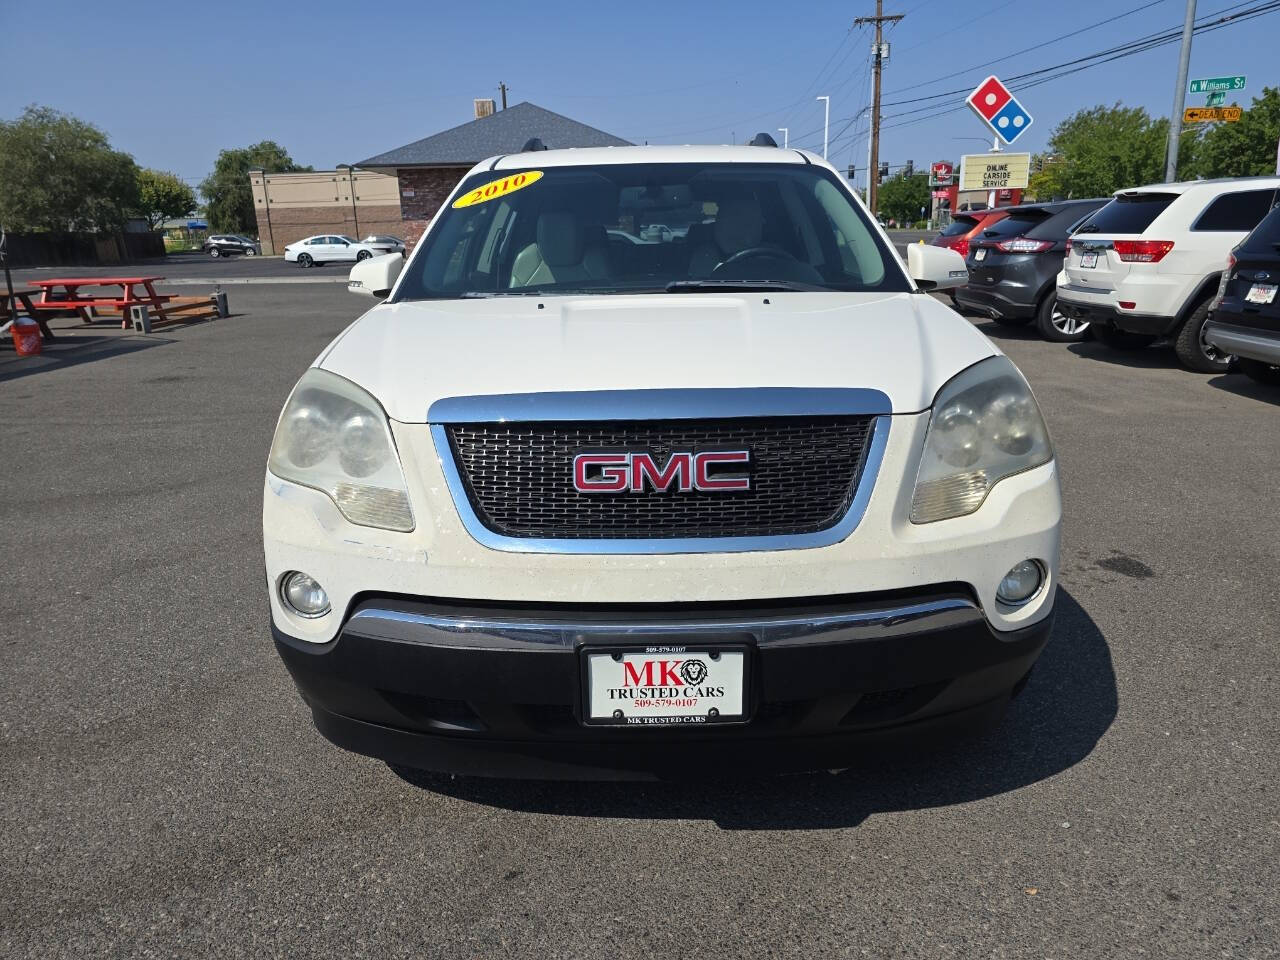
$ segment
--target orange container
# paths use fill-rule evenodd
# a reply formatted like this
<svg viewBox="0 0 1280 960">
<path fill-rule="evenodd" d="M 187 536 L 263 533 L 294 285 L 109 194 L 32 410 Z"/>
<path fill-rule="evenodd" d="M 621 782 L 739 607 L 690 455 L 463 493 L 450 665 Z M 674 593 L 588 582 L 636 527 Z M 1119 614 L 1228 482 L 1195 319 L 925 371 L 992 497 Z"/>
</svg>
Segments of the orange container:
<svg viewBox="0 0 1280 960">
<path fill-rule="evenodd" d="M 42 353 L 42 339 L 39 325 L 34 321 L 27 318 L 15 318 L 11 325 L 10 330 L 17 354 L 21 356 L 34 356 Z"/>
</svg>

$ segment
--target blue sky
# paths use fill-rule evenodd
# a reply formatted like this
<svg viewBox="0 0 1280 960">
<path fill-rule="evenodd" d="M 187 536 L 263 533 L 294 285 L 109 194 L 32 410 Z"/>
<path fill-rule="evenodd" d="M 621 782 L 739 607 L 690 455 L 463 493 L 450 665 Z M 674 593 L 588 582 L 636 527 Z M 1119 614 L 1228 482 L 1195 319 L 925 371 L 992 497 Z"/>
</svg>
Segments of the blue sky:
<svg viewBox="0 0 1280 960">
<path fill-rule="evenodd" d="M 814 95 L 831 94 L 831 160 L 866 165 L 866 120 L 848 124 L 870 99 L 868 30 L 850 30 L 853 16 L 875 12 L 873 0 L 792 2 L 676 3 L 654 0 L 641 4 L 540 2 L 468 4 L 326 2 L 78 2 L 0 0 L 0 118 L 14 118 L 30 102 L 50 105 L 95 123 L 141 164 L 170 170 L 194 183 L 208 173 L 219 149 L 275 138 L 299 161 L 321 167 L 355 161 L 470 119 L 473 97 L 497 96 L 498 81 L 508 83 L 511 103 L 528 100 L 639 143 L 725 143 L 788 125 L 793 144 L 821 150 L 823 112 Z M 886 12 L 907 14 L 886 36 L 892 46 L 884 77 L 886 103 L 971 87 L 991 72 L 1008 77 L 1072 59 L 1181 24 L 1185 0 L 1128 0 L 1088 5 L 1052 0 L 903 0 L 887 3 Z M 1120 101 L 1166 115 L 1171 107 L 1177 59 L 1176 43 L 1028 89 L 1018 95 L 1036 121 L 1018 147 L 1041 150 L 1055 124 L 1078 108 Z M 930 106 L 958 107 L 963 93 L 934 101 L 886 106 L 881 159 L 922 164 L 981 150 L 985 127 L 965 109 L 934 118 Z M 1243 102 L 1280 78 L 1273 61 L 1280 13 L 1195 37 L 1191 76 L 1249 75 Z M 1199 0 L 1199 15 L 1256 5 L 1262 0 Z M 991 60 L 1052 40 L 1047 46 L 991 65 Z M 1101 20 L 1137 10 L 1112 22 L 1087 30 Z"/>
</svg>

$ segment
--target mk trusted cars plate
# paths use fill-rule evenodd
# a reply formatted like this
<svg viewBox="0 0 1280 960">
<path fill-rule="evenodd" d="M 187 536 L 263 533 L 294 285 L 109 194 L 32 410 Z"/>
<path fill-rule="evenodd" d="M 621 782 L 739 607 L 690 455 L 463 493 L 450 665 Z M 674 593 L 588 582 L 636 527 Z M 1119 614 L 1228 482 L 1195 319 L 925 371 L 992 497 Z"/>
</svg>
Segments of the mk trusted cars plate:
<svg viewBox="0 0 1280 960">
<path fill-rule="evenodd" d="M 1278 289 L 1278 285 L 1268 284 L 1260 284 L 1256 283 L 1252 285 L 1246 297 L 1246 301 L 1250 303 L 1263 304 L 1268 304 L 1274 301 Z"/>
<path fill-rule="evenodd" d="M 642 726 L 743 722 L 746 714 L 746 649 L 742 647 L 698 650 L 679 646 L 654 645 L 641 648 L 603 650 L 598 648 L 584 650 L 584 723 L 591 724 Z"/>
</svg>

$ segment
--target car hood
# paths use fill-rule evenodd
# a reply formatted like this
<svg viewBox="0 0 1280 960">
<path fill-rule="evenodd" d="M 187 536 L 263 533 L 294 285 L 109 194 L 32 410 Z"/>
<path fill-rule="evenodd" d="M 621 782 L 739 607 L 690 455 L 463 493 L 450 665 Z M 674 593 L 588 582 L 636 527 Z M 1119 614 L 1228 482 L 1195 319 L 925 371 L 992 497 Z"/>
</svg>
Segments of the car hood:
<svg viewBox="0 0 1280 960">
<path fill-rule="evenodd" d="M 918 294 L 834 293 L 706 294 L 509 297 L 379 304 L 350 326 L 318 359 L 317 365 L 359 384 L 377 398 L 393 420 L 424 423 L 432 402 L 449 397 L 557 391 L 756 387 L 855 387 L 875 389 L 887 395 L 894 413 L 916 412 L 929 407 L 939 387 L 959 371 L 1000 351 L 970 324 L 934 297 Z"/>
</svg>

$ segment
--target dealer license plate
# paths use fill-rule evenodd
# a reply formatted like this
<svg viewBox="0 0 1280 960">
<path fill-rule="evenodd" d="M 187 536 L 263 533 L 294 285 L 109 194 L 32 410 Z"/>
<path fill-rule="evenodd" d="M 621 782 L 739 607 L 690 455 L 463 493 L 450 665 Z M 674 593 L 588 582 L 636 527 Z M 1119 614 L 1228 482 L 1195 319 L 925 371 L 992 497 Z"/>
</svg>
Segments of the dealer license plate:
<svg viewBox="0 0 1280 960">
<path fill-rule="evenodd" d="M 987 252 L 985 248 L 981 248 L 976 250 L 974 254 L 974 258 L 975 262 L 979 262 L 985 260 L 986 254 Z"/>
<path fill-rule="evenodd" d="M 1273 302 L 1280 286 L 1271 284 L 1253 284 L 1249 292 L 1246 297 L 1247 302 L 1259 304 L 1268 304 Z"/>
<path fill-rule="evenodd" d="M 1082 253 L 1080 257 L 1080 266 L 1083 268 L 1096 268 L 1098 256 L 1097 252 L 1090 252 L 1086 253 Z"/>
<path fill-rule="evenodd" d="M 746 699 L 746 648 L 701 649 L 656 645 L 619 651 L 603 651 L 598 648 L 585 651 L 585 702 L 584 721 L 589 724 L 644 726 L 723 723 L 745 721 Z"/>
</svg>

